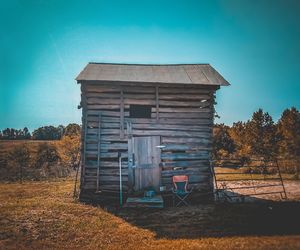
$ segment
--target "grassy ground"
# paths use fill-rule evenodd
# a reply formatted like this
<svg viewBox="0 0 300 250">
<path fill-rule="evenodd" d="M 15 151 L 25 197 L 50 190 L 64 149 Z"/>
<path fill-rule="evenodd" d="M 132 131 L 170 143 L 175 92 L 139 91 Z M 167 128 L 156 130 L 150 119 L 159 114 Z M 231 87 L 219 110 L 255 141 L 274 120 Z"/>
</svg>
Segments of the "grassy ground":
<svg viewBox="0 0 300 250">
<path fill-rule="evenodd" d="M 0 184 L 0 249 L 29 249 L 61 248 L 74 249 L 78 248 L 93 249 L 200 249 L 300 249 L 300 231 L 298 222 L 296 218 L 299 214 L 299 204 L 291 204 L 285 203 L 269 205 L 239 205 L 232 207 L 232 205 L 200 205 L 189 208 L 168 208 L 161 211 L 155 210 L 114 210 L 113 213 L 99 207 L 81 204 L 73 201 L 72 196 L 73 181 L 69 180 L 57 181 L 28 182 L 22 185 L 16 183 L 6 184 Z"/>
</svg>

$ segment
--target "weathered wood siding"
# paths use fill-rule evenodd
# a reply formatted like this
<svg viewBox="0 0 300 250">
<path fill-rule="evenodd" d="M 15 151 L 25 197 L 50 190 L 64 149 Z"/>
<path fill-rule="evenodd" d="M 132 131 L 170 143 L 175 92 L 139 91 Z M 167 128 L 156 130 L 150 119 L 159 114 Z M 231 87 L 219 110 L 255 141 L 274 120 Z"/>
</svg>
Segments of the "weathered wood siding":
<svg viewBox="0 0 300 250">
<path fill-rule="evenodd" d="M 84 134 L 86 129 L 86 140 L 82 144 L 82 150 L 84 162 L 81 181 L 81 190 L 97 190 L 97 157 L 99 125 L 100 124 L 100 153 L 99 190 L 119 190 L 118 151 L 126 157 L 128 150 L 128 122 L 131 122 L 131 130 L 132 136 L 161 136 L 161 143 L 166 146 L 161 152 L 162 172 L 162 183 L 169 190 L 172 186 L 172 176 L 179 174 L 188 174 L 191 185 L 201 191 L 208 191 L 212 189 L 212 178 L 209 163 L 212 146 L 212 132 L 214 112 L 214 98 L 216 87 L 177 85 L 165 85 L 121 84 L 97 84 L 81 83 L 83 115 L 82 121 Z M 151 119 L 140 118 L 129 118 L 129 108 L 130 104 L 152 105 Z M 128 166 L 126 158 L 122 165 L 123 190 L 128 190 Z M 174 167 L 183 167 L 183 170 L 174 170 Z M 101 123 L 99 123 L 99 113 L 101 113 Z"/>
</svg>

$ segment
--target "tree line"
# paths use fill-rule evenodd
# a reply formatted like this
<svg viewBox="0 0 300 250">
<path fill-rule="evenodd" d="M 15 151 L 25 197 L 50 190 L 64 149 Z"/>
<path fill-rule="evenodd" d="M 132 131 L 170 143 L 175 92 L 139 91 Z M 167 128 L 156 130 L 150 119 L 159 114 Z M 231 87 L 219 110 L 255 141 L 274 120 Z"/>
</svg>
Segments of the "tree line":
<svg viewBox="0 0 300 250">
<path fill-rule="evenodd" d="M 261 109 L 253 113 L 252 118 L 245 122 L 237 121 L 231 126 L 220 124 L 215 124 L 213 134 L 213 155 L 215 159 L 226 158 L 240 158 L 246 161 L 250 158 L 261 158 L 268 160 L 278 157 L 285 158 L 293 158 L 297 159 L 300 155 L 300 112 L 294 107 L 284 110 L 279 120 L 275 123 L 269 112 L 265 112 Z M 66 126 L 61 125 L 56 126 L 44 126 L 34 130 L 31 134 L 27 127 L 20 129 L 6 128 L 0 132 L 0 140 L 19 140 L 23 139 L 44 140 L 59 140 L 64 136 L 70 136 L 80 134 L 81 127 L 78 124 L 72 123 Z"/>
<path fill-rule="evenodd" d="M 72 123 L 66 126 L 60 125 L 56 127 L 51 125 L 49 126 L 43 126 L 36 129 L 31 134 L 28 128 L 26 126 L 22 129 L 7 128 L 1 131 L 0 129 L 0 140 L 24 140 L 28 139 L 37 140 L 60 140 L 63 136 L 68 135 L 76 134 L 80 132 L 80 127 L 78 124 Z"/>
<path fill-rule="evenodd" d="M 222 124 L 215 124 L 213 132 L 213 155 L 214 159 L 228 159 L 230 160 L 239 159 L 235 166 L 243 167 L 244 166 L 249 167 L 254 158 L 270 161 L 276 159 L 288 159 L 280 163 L 280 167 L 284 172 L 294 174 L 299 177 L 300 163 L 300 113 L 296 108 L 292 108 L 284 110 L 279 120 L 275 123 L 269 113 L 265 112 L 261 109 L 253 113 L 252 118 L 245 122 L 238 121 L 229 126 Z M 57 171 L 78 167 L 80 152 L 80 140 L 81 128 L 78 124 L 72 123 L 65 127 L 61 125 L 57 127 L 51 126 L 46 126 L 35 129 L 31 135 L 27 128 L 19 130 L 6 128 L 0 132 L 0 139 L 11 140 L 31 139 L 36 140 L 57 140 L 52 142 L 40 142 L 36 150 L 30 143 L 25 142 L 22 144 L 15 146 L 4 155 L 0 156 L 0 164 L 4 172 L 0 176 L 8 176 L 9 171 L 11 177 L 20 176 L 21 181 L 24 176 L 34 176 L 28 172 L 32 171 L 37 178 L 41 175 L 41 171 L 52 172 L 57 168 Z M 21 174 L 16 175 L 14 171 Z"/>
<path fill-rule="evenodd" d="M 214 147 L 213 154 L 215 159 L 227 158 L 231 159 L 236 158 L 242 159 L 246 162 L 254 158 L 259 158 L 268 161 L 276 159 L 294 159 L 297 165 L 300 161 L 300 112 L 294 107 L 284 110 L 279 120 L 275 122 L 269 113 L 265 112 L 261 109 L 253 113 L 252 118 L 245 122 L 236 122 L 231 126 L 220 124 L 216 125 L 214 129 Z"/>
</svg>

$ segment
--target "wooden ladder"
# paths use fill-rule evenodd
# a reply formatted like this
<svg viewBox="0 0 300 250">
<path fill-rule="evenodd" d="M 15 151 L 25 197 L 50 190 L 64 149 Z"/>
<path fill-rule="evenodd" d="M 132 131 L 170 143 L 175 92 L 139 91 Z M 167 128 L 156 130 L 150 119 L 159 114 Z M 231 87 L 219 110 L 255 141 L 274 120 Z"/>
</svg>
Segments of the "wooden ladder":
<svg viewBox="0 0 300 250">
<path fill-rule="evenodd" d="M 96 137 L 97 139 L 97 163 L 96 182 L 96 192 L 101 192 L 99 191 L 100 177 L 100 157 L 101 151 L 100 147 L 101 143 L 101 113 L 99 113 L 98 118 L 98 128 Z M 84 133 L 83 148 L 82 167 L 81 181 L 81 185 L 84 185 L 85 179 L 86 157 L 87 151 L 87 143 L 88 145 L 87 138 L 88 140 L 87 135 L 88 125 L 87 127 L 88 119 L 88 114 L 85 115 L 84 128 Z"/>
</svg>

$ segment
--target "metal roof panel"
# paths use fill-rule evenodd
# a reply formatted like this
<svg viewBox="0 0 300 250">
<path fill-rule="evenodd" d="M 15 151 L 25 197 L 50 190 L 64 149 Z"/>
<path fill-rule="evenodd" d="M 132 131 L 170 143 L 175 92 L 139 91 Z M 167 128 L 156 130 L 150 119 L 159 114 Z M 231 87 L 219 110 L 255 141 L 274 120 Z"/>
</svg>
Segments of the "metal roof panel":
<svg viewBox="0 0 300 250">
<path fill-rule="evenodd" d="M 164 65 L 152 64 L 125 64 L 103 63 L 89 63 L 81 72 L 76 79 L 78 82 L 85 81 L 104 81 L 133 82 L 162 83 L 195 84 L 225 86 L 230 84 L 209 64 L 168 64 Z"/>
</svg>

